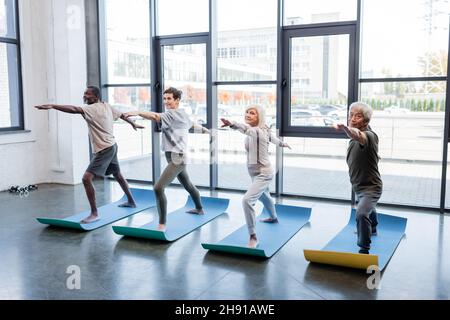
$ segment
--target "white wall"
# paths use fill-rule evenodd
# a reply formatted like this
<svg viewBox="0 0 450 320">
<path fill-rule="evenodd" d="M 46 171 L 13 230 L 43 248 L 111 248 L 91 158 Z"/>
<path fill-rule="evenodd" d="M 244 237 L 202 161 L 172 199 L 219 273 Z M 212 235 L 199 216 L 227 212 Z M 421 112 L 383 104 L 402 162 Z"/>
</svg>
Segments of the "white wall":
<svg viewBox="0 0 450 320">
<path fill-rule="evenodd" d="M 31 132 L 0 135 L 0 190 L 5 190 L 11 185 L 21 185 L 39 183 L 53 183 L 76 184 L 81 182 L 82 175 L 89 162 L 89 150 L 86 124 L 80 115 L 72 115 L 54 111 L 39 111 L 33 108 L 34 105 L 50 103 L 81 105 L 83 91 L 86 85 L 86 49 L 84 15 L 84 0 L 23 0 L 19 2 L 21 34 L 22 68 L 24 99 L 25 129 Z"/>
</svg>

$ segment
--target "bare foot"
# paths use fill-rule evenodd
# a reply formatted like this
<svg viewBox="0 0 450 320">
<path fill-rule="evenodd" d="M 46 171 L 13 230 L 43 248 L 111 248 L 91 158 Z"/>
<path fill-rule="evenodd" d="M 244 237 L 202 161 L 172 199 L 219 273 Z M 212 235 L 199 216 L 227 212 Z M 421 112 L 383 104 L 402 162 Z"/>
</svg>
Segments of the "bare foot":
<svg viewBox="0 0 450 320">
<path fill-rule="evenodd" d="M 204 209 L 192 209 L 185 212 L 192 214 L 204 215 L 206 213 L 202 210 Z"/>
<path fill-rule="evenodd" d="M 278 218 L 274 218 L 268 217 L 270 218 L 261 219 L 260 222 L 269 223 L 279 223 Z"/>
<path fill-rule="evenodd" d="M 100 217 L 99 219 L 98 214 L 92 214 L 86 218 L 80 221 L 82 222 L 79 223 L 83 224 L 87 224 L 95 222 L 100 220 Z"/>
<path fill-rule="evenodd" d="M 159 224 L 157 228 L 158 231 L 165 232 L 166 230 L 166 225 L 164 224 Z"/>
<path fill-rule="evenodd" d="M 251 248 L 256 248 L 258 245 L 258 241 L 256 237 L 256 235 L 252 235 L 251 237 L 250 235 L 250 239 L 248 243 L 248 247 Z"/>
<path fill-rule="evenodd" d="M 135 202 L 127 202 L 122 204 L 121 204 L 117 207 L 128 208 L 136 208 L 136 206 Z"/>
</svg>

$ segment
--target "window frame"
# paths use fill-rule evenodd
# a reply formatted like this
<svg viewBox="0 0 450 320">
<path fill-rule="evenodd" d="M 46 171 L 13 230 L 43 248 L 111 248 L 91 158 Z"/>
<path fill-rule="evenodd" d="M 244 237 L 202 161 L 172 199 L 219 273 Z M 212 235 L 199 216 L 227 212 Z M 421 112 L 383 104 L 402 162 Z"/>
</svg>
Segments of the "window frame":
<svg viewBox="0 0 450 320">
<path fill-rule="evenodd" d="M 17 63 L 13 68 L 15 67 L 17 71 L 17 92 L 12 92 L 12 94 L 17 95 L 17 106 L 10 106 L 11 110 L 11 114 L 14 118 L 18 120 L 18 126 L 0 127 L 0 134 L 4 133 L 21 131 L 25 131 L 24 118 L 23 96 L 22 73 L 21 57 L 20 38 L 19 11 L 19 5 L 18 0 L 13 0 L 14 8 L 14 17 L 15 37 L 0 37 L 0 44 L 11 45 L 15 45 L 17 54 L 16 59 Z M 11 101 L 11 91 L 9 93 L 9 98 Z M 10 12 L 7 11 L 6 14 L 7 18 Z M 11 82 L 10 78 L 8 73 L 8 81 Z"/>
<path fill-rule="evenodd" d="M 290 44 L 292 38 L 296 38 L 316 36 L 349 35 L 349 59 L 348 82 L 348 105 L 357 100 L 358 96 L 358 87 L 356 84 L 358 80 L 359 64 L 359 54 L 357 44 L 357 21 L 349 21 L 345 22 L 303 25 L 284 27 L 282 39 L 284 51 L 283 54 L 282 93 L 282 101 L 281 136 L 294 137 L 323 138 L 347 138 L 344 134 L 329 127 L 292 126 L 290 122 L 291 107 L 290 102 L 291 57 L 293 53 Z"/>
</svg>

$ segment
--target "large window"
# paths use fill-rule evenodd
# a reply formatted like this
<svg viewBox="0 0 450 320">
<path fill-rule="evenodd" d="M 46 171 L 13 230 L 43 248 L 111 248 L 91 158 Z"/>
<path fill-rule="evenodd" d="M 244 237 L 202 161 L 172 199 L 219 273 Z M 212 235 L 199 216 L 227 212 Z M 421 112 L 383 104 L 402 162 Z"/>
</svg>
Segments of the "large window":
<svg viewBox="0 0 450 320">
<path fill-rule="evenodd" d="M 109 102 L 114 107 L 124 112 L 135 110 L 151 111 L 150 34 L 150 23 L 149 18 L 150 6 L 148 0 L 132 0 L 128 1 L 106 0 L 100 0 L 101 7 L 105 13 L 103 23 L 104 45 L 102 53 L 102 76 L 103 99 Z M 147 120 L 138 120 L 138 122 L 146 127 L 144 130 L 134 131 L 127 122 L 119 120 L 114 124 L 114 134 L 119 146 L 118 155 L 124 175 L 127 179 L 146 181 L 152 181 L 153 177 L 152 168 L 152 122 Z M 139 21 L 138 25 L 134 21 Z"/>
<path fill-rule="evenodd" d="M 23 121 L 23 112 L 21 100 L 20 56 L 18 30 L 16 18 L 17 14 L 17 4 L 15 0 L 4 0 L 0 2 L 0 131 L 13 130 L 20 130 L 24 128 Z"/>
<path fill-rule="evenodd" d="M 265 110 L 266 116 L 266 124 L 272 129 L 272 133 L 276 135 L 276 90 L 275 85 L 229 85 L 227 86 L 220 86 L 218 90 L 219 103 L 218 108 L 218 119 L 224 118 L 235 122 L 245 123 L 245 111 L 247 106 L 254 105 L 259 105 Z M 245 147 L 245 142 L 246 136 L 240 132 L 230 129 L 218 130 L 218 173 L 219 187 L 244 190 L 250 186 L 251 182 L 247 168 L 247 157 Z M 269 145 L 270 161 L 275 171 L 276 165 L 276 147 L 273 143 Z M 271 191 L 275 191 L 275 178 L 270 187 Z"/>
<path fill-rule="evenodd" d="M 285 14 L 284 19 L 284 25 L 289 26 L 289 25 L 310 24 L 332 22 L 356 20 L 357 12 L 357 0 L 284 0 L 284 10 Z"/>
<path fill-rule="evenodd" d="M 348 105 L 360 99 L 374 108 L 371 126 L 379 137 L 380 170 L 384 185 L 381 203 L 436 208 L 442 203 L 441 186 L 445 157 L 443 153 L 445 125 L 448 84 L 449 8 L 447 0 L 194 0 L 131 0 L 127 2 L 112 0 L 99 0 L 103 5 L 105 27 L 102 84 L 110 102 L 119 108 L 164 111 L 161 92 L 170 85 L 183 90 L 184 94 L 181 105 L 196 123 L 217 131 L 211 140 L 207 134 L 190 133 L 188 147 L 191 162 L 187 168 L 195 185 L 244 191 L 250 183 L 246 167 L 245 136 L 232 130 L 220 128 L 220 117 L 243 122 L 246 107 L 256 103 L 265 109 L 267 125 L 291 146 L 292 150 L 270 146 L 271 163 L 278 174 L 269 188 L 281 194 L 345 200 L 350 200 L 352 195 L 346 160 L 348 137 L 332 128 L 334 122 L 347 122 Z M 160 134 L 150 129 L 150 123 L 144 122 L 148 129 L 135 133 L 125 124 L 116 124 L 116 134 L 120 143 L 119 154 L 128 176 L 140 180 L 152 180 L 152 167 L 155 179 L 166 163 L 162 151 L 152 155 L 160 141 Z"/>
<path fill-rule="evenodd" d="M 150 45 L 149 12 L 149 0 L 143 0 L 120 1 L 112 0 L 103 0 L 105 11 L 105 22 L 106 50 L 105 52 L 107 65 L 105 70 L 103 70 L 106 76 L 105 83 L 109 84 L 150 83 L 150 54 L 149 49 Z M 139 24 L 134 22 L 139 20 Z"/>
<path fill-rule="evenodd" d="M 158 23 L 157 30 L 157 35 L 163 36 L 164 35 L 169 35 L 207 32 L 209 29 L 209 0 L 157 0 Z"/>
<path fill-rule="evenodd" d="M 383 182 L 383 194 L 380 201 L 384 203 L 406 204 L 420 206 L 438 207 L 440 199 L 443 136 L 445 113 L 445 82 L 384 82 L 382 83 L 362 83 L 361 88 L 361 94 L 362 100 L 371 105 L 374 110 L 371 126 L 379 137 L 379 152 L 381 159 L 379 166 Z M 433 92 L 427 91 L 430 87 L 443 89 Z"/>
<path fill-rule="evenodd" d="M 277 9 L 277 1 L 273 0 L 248 0 L 244 1 L 236 0 L 217 0 L 217 49 L 218 81 L 249 81 L 272 80 L 276 80 L 277 64 L 277 30 L 276 25 L 277 21 L 275 13 Z"/>
<path fill-rule="evenodd" d="M 163 58 L 162 64 L 163 68 L 163 88 L 174 87 L 184 92 L 180 104 L 180 108 L 184 109 L 190 117 L 192 122 L 204 126 L 207 122 L 207 115 L 208 111 L 207 106 L 206 76 L 207 62 L 206 57 L 207 47 L 203 40 L 197 40 L 201 43 L 193 43 L 173 45 L 174 44 L 161 44 L 161 54 Z M 198 133 L 190 133 L 188 139 L 188 148 L 187 153 L 188 161 L 187 170 L 191 180 L 194 184 L 202 186 L 209 186 L 209 173 L 210 157 L 209 135 Z M 166 166 L 167 162 L 164 153 L 161 153 L 161 159 L 162 169 Z"/>
<path fill-rule="evenodd" d="M 362 78 L 388 78 L 434 76 L 445 76 L 447 71 L 448 46 L 449 8 L 448 1 L 438 0 L 426 0 L 422 1 L 416 0 L 364 0 L 362 19 L 362 45 L 361 49 L 362 55 Z"/>
<path fill-rule="evenodd" d="M 424 1 L 411 1 L 365 0 L 362 12 L 360 99 L 371 105 L 374 110 L 371 126 L 378 134 L 380 141 L 380 169 L 384 185 L 383 195 L 380 201 L 384 203 L 431 207 L 439 207 L 440 203 L 441 177 L 443 165 L 443 150 L 445 115 L 449 29 L 449 7 L 447 1 L 434 0 Z"/>
<path fill-rule="evenodd" d="M 348 169 L 346 161 L 346 153 L 348 145 L 348 141 L 343 139 L 324 139 L 302 138 L 286 138 L 285 141 L 291 146 L 292 150 L 284 149 L 283 166 L 283 193 L 305 196 L 350 200 L 351 196 L 351 186 L 349 180 Z"/>
</svg>

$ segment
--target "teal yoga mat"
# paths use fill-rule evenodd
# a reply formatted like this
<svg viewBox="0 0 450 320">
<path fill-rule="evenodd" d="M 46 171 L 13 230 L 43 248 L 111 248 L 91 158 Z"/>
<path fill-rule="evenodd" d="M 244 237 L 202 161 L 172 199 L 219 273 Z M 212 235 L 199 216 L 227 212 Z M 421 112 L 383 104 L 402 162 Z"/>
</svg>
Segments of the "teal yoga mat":
<svg viewBox="0 0 450 320">
<path fill-rule="evenodd" d="M 103 206 L 98 208 L 100 220 L 87 224 L 81 224 L 80 221 L 89 216 L 90 211 L 86 211 L 63 219 L 49 218 L 36 218 L 40 223 L 60 227 L 74 229 L 85 231 L 91 231 L 106 225 L 122 219 L 152 207 L 156 206 L 156 199 L 153 190 L 131 188 L 130 190 L 135 200 L 137 207 L 135 208 L 120 208 L 118 205 L 127 201 L 126 194 L 120 200 Z"/>
<path fill-rule="evenodd" d="M 275 205 L 279 223 L 264 223 L 259 221 L 260 217 L 257 218 L 256 229 L 259 244 L 257 248 L 247 248 L 249 237 L 247 226 L 245 225 L 217 243 L 202 243 L 203 248 L 208 250 L 247 255 L 269 258 L 275 254 L 286 243 L 308 222 L 311 214 L 311 208 L 300 207 L 277 204 Z M 262 216 L 268 215 L 265 211 Z"/>
<path fill-rule="evenodd" d="M 120 235 L 141 238 L 158 240 L 170 242 L 174 241 L 184 236 L 226 212 L 229 204 L 229 199 L 225 199 L 208 197 L 201 197 L 202 202 L 205 215 L 190 214 L 185 211 L 196 208 L 191 197 L 189 197 L 185 206 L 167 215 L 167 230 L 163 232 L 156 230 L 159 222 L 157 218 L 152 222 L 141 227 L 113 226 L 114 232 Z"/>
</svg>

